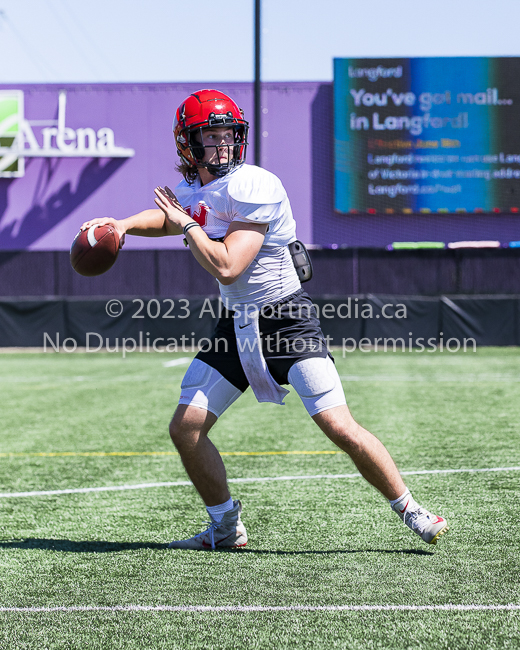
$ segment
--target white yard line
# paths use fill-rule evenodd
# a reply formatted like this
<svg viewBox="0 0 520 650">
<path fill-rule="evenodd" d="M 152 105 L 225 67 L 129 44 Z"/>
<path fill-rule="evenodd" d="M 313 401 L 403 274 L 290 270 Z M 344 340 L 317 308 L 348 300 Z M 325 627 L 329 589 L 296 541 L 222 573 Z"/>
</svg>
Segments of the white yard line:
<svg viewBox="0 0 520 650">
<path fill-rule="evenodd" d="M 75 488 L 56 490 L 30 491 L 22 492 L 0 493 L 0 498 L 12 498 L 69 494 L 81 493 L 115 491 L 134 490 L 164 487 L 192 486 L 191 481 L 178 481 L 176 482 L 163 482 L 128 485 L 97 487 Z M 330 479 L 328 480 L 361 478 L 360 473 L 329 475 L 328 474 L 293 476 L 238 478 L 227 479 L 229 483 L 246 483 L 303 480 Z M 415 475 L 432 475 L 464 473 L 475 473 L 520 471 L 520 467 L 498 467 L 494 468 L 466 469 L 441 469 L 406 471 L 401 472 L 402 476 Z"/>
<path fill-rule="evenodd" d="M 167 361 L 162 364 L 165 367 L 173 367 L 182 365 L 186 365 L 192 361 L 192 358 L 185 357 L 185 358 L 174 359 Z"/>
<path fill-rule="evenodd" d="M 35 613 L 42 612 L 46 613 L 59 612 L 69 613 L 80 612 L 113 612 L 117 611 L 140 612 L 214 612 L 218 613 L 225 612 L 238 613 L 261 612 L 292 612 L 296 611 L 310 612 L 315 611 L 324 612 L 351 611 L 356 612 L 379 611 L 520 611 L 520 604 L 500 604 L 492 605 L 470 604 L 440 604 L 438 605 L 336 605 L 324 606 L 302 605 L 274 606 L 244 606 L 238 605 L 216 606 L 178 606 L 158 605 L 154 606 L 138 605 L 92 606 L 62 606 L 40 607 L 0 607 L 0 612 L 25 613 Z"/>
<path fill-rule="evenodd" d="M 340 379 L 345 382 L 400 382 L 443 383 L 445 382 L 462 384 L 467 383 L 508 382 L 520 382 L 520 375 L 488 374 L 476 374 L 474 375 L 439 375 L 435 376 L 413 375 L 406 375 L 402 376 L 396 375 L 340 375 Z"/>
<path fill-rule="evenodd" d="M 499 382 L 516 383 L 520 382 L 520 375 L 496 374 L 482 374 L 469 375 L 435 375 L 431 376 L 423 375 L 340 375 L 340 379 L 344 382 L 377 382 L 432 383 L 457 383 L 461 384 Z M 118 377 L 89 375 L 85 376 L 16 376 L 2 375 L 0 379 L 0 383 L 21 384 L 53 385 L 75 381 L 83 381 L 92 383 L 111 382 L 157 381 L 157 377 L 153 375 L 123 375 Z M 185 357 L 162 362 L 163 367 L 180 367 L 191 362 L 192 358 Z"/>
</svg>

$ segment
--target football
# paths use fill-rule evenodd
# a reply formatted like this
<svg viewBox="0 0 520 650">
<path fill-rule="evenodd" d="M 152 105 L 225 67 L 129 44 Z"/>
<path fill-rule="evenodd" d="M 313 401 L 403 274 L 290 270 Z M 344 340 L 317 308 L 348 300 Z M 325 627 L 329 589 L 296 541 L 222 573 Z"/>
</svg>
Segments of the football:
<svg viewBox="0 0 520 650">
<path fill-rule="evenodd" d="M 80 230 L 73 240 L 70 252 L 70 260 L 73 268 L 79 275 L 90 277 L 103 274 L 111 268 L 117 259 L 119 251 L 119 237 L 113 226 L 107 225 L 95 225 L 85 230 Z"/>
</svg>

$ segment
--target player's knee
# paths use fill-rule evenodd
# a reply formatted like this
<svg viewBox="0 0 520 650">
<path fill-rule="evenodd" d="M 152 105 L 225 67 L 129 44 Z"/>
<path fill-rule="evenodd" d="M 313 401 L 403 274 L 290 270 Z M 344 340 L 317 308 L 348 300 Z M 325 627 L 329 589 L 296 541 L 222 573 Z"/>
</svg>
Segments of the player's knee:
<svg viewBox="0 0 520 650">
<path fill-rule="evenodd" d="M 348 420 L 346 419 L 341 422 L 335 424 L 335 426 L 331 426 L 327 429 L 322 428 L 331 441 L 350 453 L 355 452 L 364 447 L 363 432 L 362 428 L 353 420 Z"/>
<path fill-rule="evenodd" d="M 202 436 L 207 436 L 210 430 L 217 420 L 217 416 L 206 409 L 183 404 L 179 404 L 171 421 L 169 429 L 171 439 L 178 451 L 187 451 L 195 446 Z"/>
<path fill-rule="evenodd" d="M 325 410 L 313 416 L 314 420 L 326 435 L 336 444 L 341 444 L 342 448 L 346 446 L 351 447 L 354 449 L 362 444 L 363 430 L 361 426 L 355 421 L 346 405 L 341 405 L 338 407 Z"/>
<path fill-rule="evenodd" d="M 182 426 L 182 421 L 174 415 L 170 423 L 169 427 L 169 431 L 170 437 L 172 441 L 176 448 L 182 445 L 187 435 L 186 427 Z"/>
<path fill-rule="evenodd" d="M 190 417 L 192 409 L 183 405 L 179 405 L 170 423 L 169 428 L 170 437 L 173 443 L 178 449 L 183 446 L 190 443 L 195 438 L 197 438 L 204 425 L 204 418 L 198 418 Z"/>
</svg>

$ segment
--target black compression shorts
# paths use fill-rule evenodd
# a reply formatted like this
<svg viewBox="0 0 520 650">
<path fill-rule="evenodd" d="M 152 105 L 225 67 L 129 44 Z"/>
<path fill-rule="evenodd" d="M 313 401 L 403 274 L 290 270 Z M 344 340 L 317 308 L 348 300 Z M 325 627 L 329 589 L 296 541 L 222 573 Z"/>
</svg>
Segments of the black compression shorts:
<svg viewBox="0 0 520 650">
<path fill-rule="evenodd" d="M 269 371 L 278 384 L 288 384 L 288 372 L 295 362 L 308 358 L 329 356 L 327 346 L 314 305 L 305 290 L 301 289 L 276 304 L 263 306 L 260 310 L 259 325 L 262 343 L 262 349 Z M 219 320 L 207 348 L 199 352 L 196 357 L 216 370 L 235 387 L 243 392 L 249 385 L 240 361 L 234 327 L 233 312 L 226 312 Z"/>
</svg>

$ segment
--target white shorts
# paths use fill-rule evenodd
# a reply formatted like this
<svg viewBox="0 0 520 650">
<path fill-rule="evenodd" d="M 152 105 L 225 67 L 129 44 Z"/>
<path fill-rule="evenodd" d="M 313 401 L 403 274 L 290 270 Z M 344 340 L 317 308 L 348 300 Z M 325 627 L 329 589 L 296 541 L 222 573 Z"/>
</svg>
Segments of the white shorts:
<svg viewBox="0 0 520 650">
<path fill-rule="evenodd" d="M 288 372 L 288 380 L 298 394 L 308 412 L 312 416 L 334 407 L 346 404 L 346 400 L 339 376 L 334 363 L 330 357 L 320 358 L 316 357 L 295 362 Z M 181 395 L 179 399 L 179 404 L 190 405 L 206 410 L 220 417 L 225 411 L 242 393 L 239 389 L 234 386 L 215 369 L 198 359 L 194 359 L 188 369 L 181 384 Z"/>
</svg>

